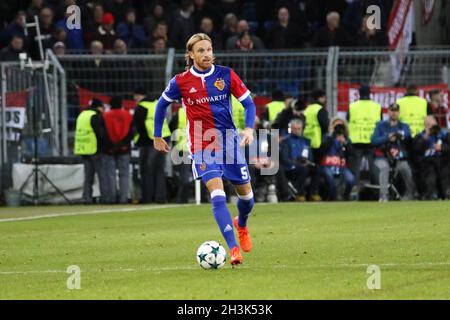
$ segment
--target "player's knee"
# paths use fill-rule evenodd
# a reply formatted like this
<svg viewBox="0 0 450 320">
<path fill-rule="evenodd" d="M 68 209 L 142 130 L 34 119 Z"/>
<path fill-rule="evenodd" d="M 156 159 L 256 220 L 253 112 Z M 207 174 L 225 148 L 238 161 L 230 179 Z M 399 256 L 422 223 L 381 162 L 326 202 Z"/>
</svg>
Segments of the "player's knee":
<svg viewBox="0 0 450 320">
<path fill-rule="evenodd" d="M 218 189 L 214 189 L 216 190 L 211 191 L 211 201 L 213 205 L 213 206 L 217 206 L 226 203 L 226 194 L 224 190 Z"/>
<path fill-rule="evenodd" d="M 251 192 L 245 195 L 239 195 L 238 193 L 239 202 L 245 203 L 247 207 L 251 210 L 254 204 L 254 198 L 253 193 L 254 192 L 250 191 Z"/>
</svg>

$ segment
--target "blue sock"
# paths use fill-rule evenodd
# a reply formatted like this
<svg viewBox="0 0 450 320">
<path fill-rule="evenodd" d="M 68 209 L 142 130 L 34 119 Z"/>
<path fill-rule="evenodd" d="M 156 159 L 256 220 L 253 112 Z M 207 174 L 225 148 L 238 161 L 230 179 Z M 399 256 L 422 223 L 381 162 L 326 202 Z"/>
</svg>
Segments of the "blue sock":
<svg viewBox="0 0 450 320">
<path fill-rule="evenodd" d="M 223 236 L 226 241 L 229 248 L 230 249 L 237 245 L 233 229 L 233 222 L 230 214 L 227 207 L 226 203 L 226 199 L 225 192 L 221 190 L 214 190 L 211 195 L 212 207 L 214 216 Z"/>
<path fill-rule="evenodd" d="M 248 195 L 243 197 L 241 195 L 238 200 L 237 205 L 239 213 L 238 218 L 238 225 L 241 227 L 245 227 L 247 224 L 248 216 L 249 216 L 254 205 L 254 203 L 253 192 Z"/>
</svg>

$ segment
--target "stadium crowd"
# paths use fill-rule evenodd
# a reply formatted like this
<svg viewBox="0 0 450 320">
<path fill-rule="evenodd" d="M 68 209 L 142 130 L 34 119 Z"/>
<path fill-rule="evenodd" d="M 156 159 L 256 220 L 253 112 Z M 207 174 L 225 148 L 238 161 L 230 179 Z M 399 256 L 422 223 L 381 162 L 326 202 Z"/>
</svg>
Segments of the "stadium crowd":
<svg viewBox="0 0 450 320">
<path fill-rule="evenodd" d="M 96 1 L 82 0 L 30 0 L 32 1 L 1 2 L 0 33 L 0 61 L 17 60 L 19 52 L 26 52 L 35 58 L 39 58 L 39 49 L 36 40 L 36 32 L 34 28 L 26 31 L 25 22 L 33 22 L 36 14 L 39 18 L 40 28 L 44 49 L 50 48 L 58 55 L 70 52 L 113 53 L 126 53 L 135 50 L 143 50 L 150 53 L 160 53 L 171 47 L 183 50 L 188 37 L 197 31 L 208 34 L 213 41 L 216 50 L 234 50 L 247 51 L 269 49 L 287 49 L 336 46 L 387 46 L 386 24 L 393 0 L 289 0 L 267 1 L 241 0 L 181 0 L 177 1 L 163 0 L 148 1 L 140 0 L 100 0 Z M 381 9 L 382 30 L 369 30 L 364 22 L 367 6 L 377 4 Z M 81 10 L 81 28 L 69 28 L 66 22 L 70 15 L 65 12 L 70 5 L 78 5 Z"/>
</svg>

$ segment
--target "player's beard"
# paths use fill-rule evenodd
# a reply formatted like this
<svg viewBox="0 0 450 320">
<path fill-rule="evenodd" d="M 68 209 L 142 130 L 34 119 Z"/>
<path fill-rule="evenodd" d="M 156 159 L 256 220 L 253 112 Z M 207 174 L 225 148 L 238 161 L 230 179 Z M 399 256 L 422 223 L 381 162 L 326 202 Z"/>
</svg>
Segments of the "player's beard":
<svg viewBox="0 0 450 320">
<path fill-rule="evenodd" d="M 198 64 L 201 69 L 206 70 L 211 67 L 213 59 L 203 60 L 203 58 L 200 62 L 200 64 Z"/>
</svg>

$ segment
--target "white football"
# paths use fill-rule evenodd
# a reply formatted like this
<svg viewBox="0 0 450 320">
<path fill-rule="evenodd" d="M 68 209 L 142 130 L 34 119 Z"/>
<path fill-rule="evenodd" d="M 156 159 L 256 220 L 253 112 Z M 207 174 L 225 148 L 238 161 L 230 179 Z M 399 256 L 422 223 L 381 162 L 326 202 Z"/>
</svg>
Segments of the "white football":
<svg viewBox="0 0 450 320">
<path fill-rule="evenodd" d="M 224 266 L 226 261 L 227 255 L 225 248 L 216 241 L 206 241 L 198 248 L 196 257 L 199 265 L 204 269 L 216 269 L 220 268 Z"/>
</svg>

